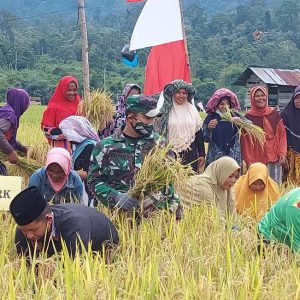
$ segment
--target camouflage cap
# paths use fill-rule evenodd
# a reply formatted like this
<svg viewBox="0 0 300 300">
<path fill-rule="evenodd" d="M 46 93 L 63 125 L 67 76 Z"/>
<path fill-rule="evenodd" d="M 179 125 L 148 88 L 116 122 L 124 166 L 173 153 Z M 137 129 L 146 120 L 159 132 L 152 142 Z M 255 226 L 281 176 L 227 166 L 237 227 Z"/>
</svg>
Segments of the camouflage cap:
<svg viewBox="0 0 300 300">
<path fill-rule="evenodd" d="M 149 117 L 155 117 L 161 114 L 158 108 L 157 107 L 157 101 L 153 98 L 142 94 L 140 95 L 133 95 L 127 98 L 126 103 L 126 112 L 130 111 L 131 112 L 141 113 Z"/>
</svg>

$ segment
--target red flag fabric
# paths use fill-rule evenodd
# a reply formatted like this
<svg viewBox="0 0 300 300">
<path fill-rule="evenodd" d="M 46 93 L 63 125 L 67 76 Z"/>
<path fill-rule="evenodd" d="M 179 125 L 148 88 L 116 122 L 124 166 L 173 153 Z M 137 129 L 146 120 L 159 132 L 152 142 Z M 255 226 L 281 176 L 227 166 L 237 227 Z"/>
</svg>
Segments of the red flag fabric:
<svg viewBox="0 0 300 300">
<path fill-rule="evenodd" d="M 145 95 L 150 95 L 161 92 L 166 84 L 172 81 L 177 79 L 181 79 L 187 82 L 191 82 L 190 69 L 188 63 L 184 40 L 173 42 L 152 47 L 151 51 L 148 57 L 146 69 L 144 91 Z"/>
</svg>

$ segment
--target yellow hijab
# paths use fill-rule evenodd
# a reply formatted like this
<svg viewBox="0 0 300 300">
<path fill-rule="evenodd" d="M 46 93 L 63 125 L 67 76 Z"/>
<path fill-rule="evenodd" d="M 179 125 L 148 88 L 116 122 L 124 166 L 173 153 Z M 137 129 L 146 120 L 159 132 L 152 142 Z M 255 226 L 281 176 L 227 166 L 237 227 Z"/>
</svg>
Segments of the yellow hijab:
<svg viewBox="0 0 300 300">
<path fill-rule="evenodd" d="M 235 196 L 236 200 L 236 209 L 239 214 L 244 214 L 253 218 L 258 221 L 262 218 L 275 201 L 277 201 L 279 197 L 279 187 L 275 181 L 269 176 L 267 166 L 261 163 L 253 163 L 249 168 L 246 174 L 240 177 L 236 183 L 234 187 Z M 249 186 L 258 179 L 262 180 L 265 184 L 265 188 L 263 191 L 256 193 L 250 190 Z"/>
<path fill-rule="evenodd" d="M 215 203 L 222 214 L 235 211 L 235 202 L 233 190 L 224 190 L 222 186 L 229 176 L 236 171 L 240 169 L 240 167 L 235 160 L 229 157 L 222 157 L 209 165 L 206 169 L 203 174 L 191 176 L 178 191 L 182 205 L 187 208 L 190 208 L 194 205 L 198 205 L 204 202 L 211 204 Z"/>
</svg>

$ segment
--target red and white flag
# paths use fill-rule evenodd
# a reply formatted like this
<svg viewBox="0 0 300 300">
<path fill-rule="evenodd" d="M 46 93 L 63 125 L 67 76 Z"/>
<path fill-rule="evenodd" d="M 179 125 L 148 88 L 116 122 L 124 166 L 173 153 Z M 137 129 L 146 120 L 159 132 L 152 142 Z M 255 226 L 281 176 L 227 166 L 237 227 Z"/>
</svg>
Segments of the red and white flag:
<svg viewBox="0 0 300 300">
<path fill-rule="evenodd" d="M 184 39 L 180 0 L 147 0 L 141 13 L 138 19 L 131 38 L 130 49 L 134 50 L 148 47 L 152 47 L 151 51 L 148 57 L 146 69 L 144 92 L 146 95 L 150 95 L 161 92 L 166 84 L 177 79 L 181 79 L 191 83 L 191 78 L 185 41 Z"/>
</svg>

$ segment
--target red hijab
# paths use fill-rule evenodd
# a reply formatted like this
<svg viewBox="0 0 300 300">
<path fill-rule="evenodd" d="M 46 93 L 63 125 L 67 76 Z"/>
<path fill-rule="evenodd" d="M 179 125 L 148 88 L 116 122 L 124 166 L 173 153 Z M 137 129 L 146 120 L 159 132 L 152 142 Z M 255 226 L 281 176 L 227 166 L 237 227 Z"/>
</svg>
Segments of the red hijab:
<svg viewBox="0 0 300 300">
<path fill-rule="evenodd" d="M 67 98 L 66 93 L 68 86 L 71 82 L 74 82 L 78 89 L 78 82 L 76 78 L 72 76 L 64 76 L 59 82 L 52 96 L 49 101 L 47 108 L 44 112 L 41 124 L 46 126 L 53 127 L 58 127 L 60 122 L 64 119 L 77 113 L 77 109 L 81 99 L 78 93 L 73 101 L 69 101 Z"/>
<path fill-rule="evenodd" d="M 254 86 L 250 91 L 250 95 L 251 107 L 249 111 L 247 112 L 249 115 L 256 116 L 266 116 L 270 115 L 273 111 L 273 108 L 270 108 L 268 105 L 268 93 L 265 87 L 261 86 Z M 260 90 L 265 94 L 267 99 L 267 103 L 266 107 L 262 109 L 255 106 L 255 100 L 254 102 L 255 97 L 255 93 L 259 90 Z"/>
<path fill-rule="evenodd" d="M 274 138 L 274 136 L 276 132 L 277 122 L 278 122 L 276 119 L 276 125 L 275 123 L 272 127 L 272 122 L 270 118 L 267 118 L 274 112 L 274 108 L 269 107 L 268 104 L 268 93 L 266 89 L 262 86 L 255 86 L 251 89 L 250 94 L 251 107 L 250 110 L 246 113 L 248 114 L 257 117 L 261 117 L 262 119 L 263 128 L 266 134 L 266 140 Z M 260 90 L 265 94 L 267 99 L 267 103 L 266 107 L 262 109 L 255 106 L 255 93 L 259 90 Z"/>
</svg>

